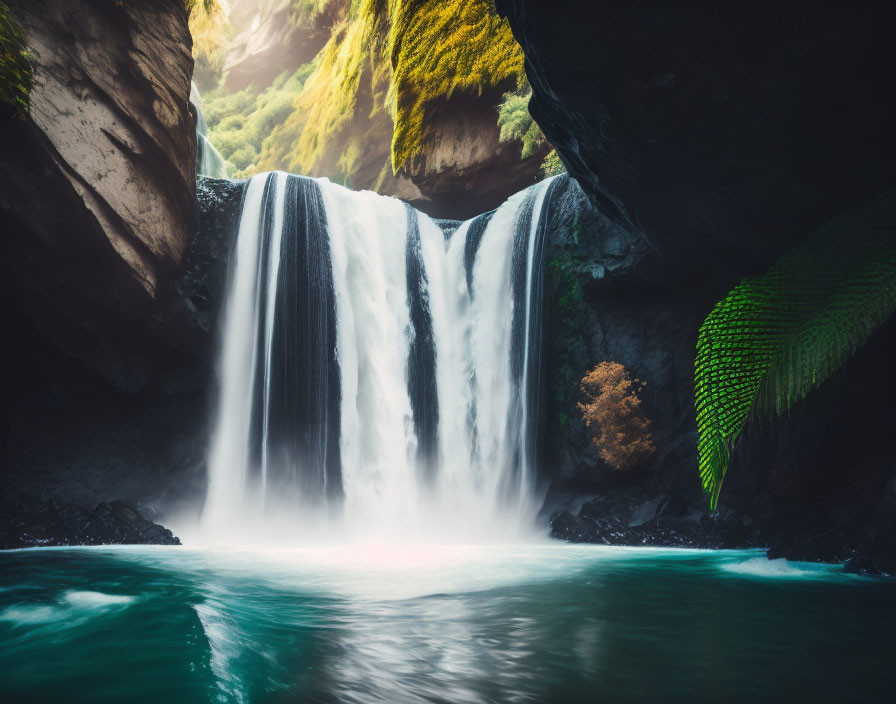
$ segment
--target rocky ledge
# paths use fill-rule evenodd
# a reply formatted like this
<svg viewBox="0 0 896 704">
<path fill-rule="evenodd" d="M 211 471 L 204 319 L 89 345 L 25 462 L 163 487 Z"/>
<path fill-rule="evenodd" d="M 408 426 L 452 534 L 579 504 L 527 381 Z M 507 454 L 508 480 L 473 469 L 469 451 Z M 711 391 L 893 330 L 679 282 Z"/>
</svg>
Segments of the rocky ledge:
<svg viewBox="0 0 896 704">
<path fill-rule="evenodd" d="M 20 496 L 0 507 L 0 549 L 76 545 L 139 544 L 180 545 L 181 541 L 168 529 L 147 519 L 136 509 L 121 502 L 101 503 L 91 512 L 78 505 L 28 496 Z"/>
<path fill-rule="evenodd" d="M 892 518 L 896 495 L 896 481 L 887 489 L 890 496 L 889 515 L 879 509 L 870 521 L 850 514 L 849 505 L 842 505 L 834 518 L 823 512 L 796 511 L 787 518 L 766 509 L 755 514 L 738 507 L 721 506 L 717 512 L 709 513 L 676 492 L 651 496 L 643 487 L 635 485 L 606 486 L 600 494 L 571 493 L 565 502 L 559 491 L 546 506 L 551 537 L 575 543 L 592 543 L 608 545 L 635 545 L 715 549 L 765 548 L 769 559 L 783 558 L 800 561 L 842 563 L 846 572 L 867 575 L 896 575 L 896 557 L 885 541 L 868 534 L 867 522 L 879 530 Z"/>
</svg>

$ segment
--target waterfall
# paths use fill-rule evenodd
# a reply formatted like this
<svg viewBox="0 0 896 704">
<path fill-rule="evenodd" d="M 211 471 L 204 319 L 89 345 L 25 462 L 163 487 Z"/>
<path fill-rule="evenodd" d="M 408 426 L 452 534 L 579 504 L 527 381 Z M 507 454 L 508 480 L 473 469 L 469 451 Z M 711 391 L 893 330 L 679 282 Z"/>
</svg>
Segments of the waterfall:
<svg viewBox="0 0 896 704">
<path fill-rule="evenodd" d="M 497 210 L 464 223 L 452 231 L 400 201 L 370 192 L 355 192 L 326 181 L 275 172 L 254 176 L 246 185 L 224 316 L 219 407 L 210 456 L 209 487 L 203 522 L 217 533 L 236 522 L 264 523 L 289 516 L 305 526 L 322 521 L 356 535 L 480 537 L 485 534 L 518 532 L 533 521 L 541 330 L 544 212 L 552 179 L 513 196 Z"/>
<path fill-rule="evenodd" d="M 190 102 L 194 107 L 196 115 L 197 163 L 197 174 L 214 178 L 228 178 L 225 159 L 209 140 L 206 135 L 206 124 L 200 107 L 201 101 L 200 94 L 195 82 L 191 82 Z"/>
</svg>

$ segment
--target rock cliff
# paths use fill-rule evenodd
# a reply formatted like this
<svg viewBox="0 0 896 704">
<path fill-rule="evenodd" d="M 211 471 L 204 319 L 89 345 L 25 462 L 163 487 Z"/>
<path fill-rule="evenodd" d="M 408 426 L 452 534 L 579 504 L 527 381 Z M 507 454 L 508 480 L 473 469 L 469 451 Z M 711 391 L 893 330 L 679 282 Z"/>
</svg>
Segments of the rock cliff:
<svg viewBox="0 0 896 704">
<path fill-rule="evenodd" d="M 14 309 L 32 319 L 42 333 L 70 355 L 125 388 L 139 388 L 156 371 L 177 341 L 163 329 L 176 314 L 173 285 L 195 223 L 195 136 L 188 104 L 192 63 L 186 11 L 182 0 L 164 0 L 153 3 L 126 3 L 49 0 L 12 0 L 8 5 L 26 33 L 34 71 L 30 113 L 25 121 L 4 115 L 0 138 L 0 216 L 8 235 L 5 239 L 3 295 Z"/>
</svg>

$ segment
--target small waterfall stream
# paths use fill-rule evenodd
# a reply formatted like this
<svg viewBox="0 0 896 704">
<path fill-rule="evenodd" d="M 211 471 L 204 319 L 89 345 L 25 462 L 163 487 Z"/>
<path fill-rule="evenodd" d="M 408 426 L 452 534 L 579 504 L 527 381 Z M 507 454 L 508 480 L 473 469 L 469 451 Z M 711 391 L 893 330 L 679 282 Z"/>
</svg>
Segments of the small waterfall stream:
<svg viewBox="0 0 896 704">
<path fill-rule="evenodd" d="M 534 520 L 534 463 L 540 360 L 543 213 L 551 179 L 516 194 L 495 211 L 448 230 L 401 201 L 369 192 L 354 192 L 329 182 L 276 172 L 254 176 L 246 186 L 225 314 L 219 411 L 210 458 L 210 481 L 203 522 L 215 532 L 242 521 L 290 517 L 307 525 L 328 517 L 351 534 L 390 536 L 514 534 Z"/>
<path fill-rule="evenodd" d="M 191 82 L 190 103 L 194 106 L 196 117 L 197 161 L 196 166 L 197 174 L 214 178 L 227 178 L 228 174 L 225 159 L 208 139 L 206 124 L 201 109 L 201 97 L 195 82 Z"/>
</svg>

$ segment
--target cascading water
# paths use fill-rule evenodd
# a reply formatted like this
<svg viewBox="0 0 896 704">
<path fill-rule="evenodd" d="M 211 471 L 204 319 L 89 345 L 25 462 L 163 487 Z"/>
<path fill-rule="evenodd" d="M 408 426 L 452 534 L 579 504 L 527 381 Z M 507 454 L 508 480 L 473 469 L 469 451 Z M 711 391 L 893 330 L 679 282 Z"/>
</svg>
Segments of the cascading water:
<svg viewBox="0 0 896 704">
<path fill-rule="evenodd" d="M 227 178 L 226 160 L 208 139 L 206 135 L 207 129 L 200 107 L 201 99 L 198 88 L 195 82 L 191 82 L 190 102 L 194 107 L 196 115 L 197 161 L 197 174 L 214 178 Z"/>
<path fill-rule="evenodd" d="M 240 519 L 245 524 L 287 515 L 303 519 L 306 526 L 327 517 L 353 535 L 470 537 L 517 533 L 533 520 L 534 461 L 538 406 L 544 204 L 552 179 L 513 196 L 496 211 L 463 223 L 447 236 L 439 224 L 400 201 L 368 192 L 354 192 L 333 183 L 276 172 L 253 177 L 246 186 L 225 315 L 219 413 L 210 460 L 210 484 L 203 522 L 218 534 Z"/>
</svg>

